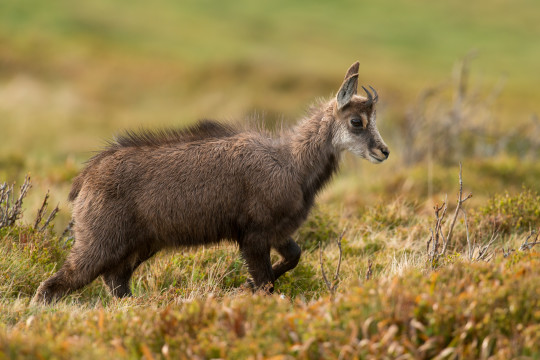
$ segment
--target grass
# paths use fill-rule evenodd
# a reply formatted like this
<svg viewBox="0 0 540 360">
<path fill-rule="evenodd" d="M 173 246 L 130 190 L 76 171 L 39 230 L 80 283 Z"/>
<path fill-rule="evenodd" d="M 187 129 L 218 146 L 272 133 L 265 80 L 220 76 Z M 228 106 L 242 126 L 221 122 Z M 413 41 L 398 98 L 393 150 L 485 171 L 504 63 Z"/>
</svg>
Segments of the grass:
<svg viewBox="0 0 540 360">
<path fill-rule="evenodd" d="M 116 358 L 144 357 L 149 358 L 254 358 L 261 355 L 267 357 L 280 355 L 284 358 L 323 358 L 343 356 L 350 359 L 355 356 L 396 357 L 407 353 L 409 358 L 455 357 L 468 358 L 492 357 L 503 359 L 521 355 L 533 357 L 538 354 L 538 308 L 530 299 L 537 298 L 538 255 L 525 255 L 518 261 L 505 260 L 497 264 L 455 264 L 427 276 L 417 271 L 409 271 L 401 277 L 382 278 L 349 287 L 348 291 L 332 300 L 324 296 L 311 303 L 273 297 L 242 295 L 221 299 L 209 296 L 203 299 L 160 307 L 151 306 L 129 299 L 83 309 L 72 304 L 62 304 L 53 311 L 40 313 L 32 309 L 11 314 L 20 320 L 0 343 L 6 355 L 28 357 L 93 358 L 107 354 Z"/>
<path fill-rule="evenodd" d="M 41 307 L 29 303 L 38 285 L 61 265 L 71 245 L 51 227 L 41 232 L 21 222 L 0 229 L 0 306 L 0 354 L 7 358 L 93 358 L 105 355 L 116 358 L 248 358 L 280 356 L 284 358 L 352 358 L 359 356 L 422 358 L 510 358 L 521 356 L 534 358 L 540 354 L 538 295 L 540 257 L 535 250 L 517 250 L 528 235 L 522 220 L 507 228 L 493 246 L 494 258 L 489 262 L 467 260 L 464 224 L 457 225 L 449 253 L 439 260 L 433 271 L 424 250 L 433 216 L 416 203 L 397 198 L 394 202 L 367 207 L 361 215 L 341 217 L 329 208 L 317 208 L 296 236 L 304 251 L 299 267 L 277 280 L 275 295 L 252 294 L 244 284 L 248 276 L 236 248 L 225 244 L 217 247 L 160 253 L 137 270 L 132 281 L 134 298 L 116 299 L 111 297 L 101 282 L 97 281 L 53 305 Z M 469 225 L 473 236 L 483 233 L 485 225 L 474 220 L 511 214 L 528 214 L 537 204 L 535 192 L 525 189 L 515 196 L 497 195 L 476 209 Z M 348 228 L 342 240 L 343 260 L 336 294 L 331 297 L 321 275 L 318 247 L 310 242 L 320 238 L 327 272 L 334 273 L 339 251 L 334 241 L 344 226 Z M 528 218 L 527 228 L 540 229 L 539 216 Z M 370 280 L 366 279 L 368 261 L 372 263 Z M 516 251 L 503 253 L 502 248 Z"/>
</svg>

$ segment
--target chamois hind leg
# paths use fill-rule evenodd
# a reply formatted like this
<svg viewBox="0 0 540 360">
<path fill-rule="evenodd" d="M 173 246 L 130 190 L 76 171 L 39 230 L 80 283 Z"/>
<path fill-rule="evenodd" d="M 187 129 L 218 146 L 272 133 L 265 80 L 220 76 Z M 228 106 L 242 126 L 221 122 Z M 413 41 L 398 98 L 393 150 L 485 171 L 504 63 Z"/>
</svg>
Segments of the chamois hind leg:
<svg viewBox="0 0 540 360">
<path fill-rule="evenodd" d="M 83 287 L 91 282 L 99 276 L 101 268 L 97 268 L 93 262 L 88 258 L 74 259 L 74 256 L 69 256 L 61 269 L 48 279 L 40 284 L 32 301 L 35 303 L 43 303 L 48 304 L 56 301 L 74 291 Z"/>
<path fill-rule="evenodd" d="M 274 289 L 274 271 L 273 273 L 270 257 L 270 247 L 265 240 L 263 240 L 261 236 L 252 235 L 245 238 L 240 248 L 242 255 L 245 260 L 248 267 L 248 270 L 253 280 L 247 282 L 252 284 L 255 290 L 261 289 L 269 293 L 272 293 Z"/>
<path fill-rule="evenodd" d="M 103 281 L 109 289 L 112 295 L 116 297 L 127 297 L 132 295 L 130 288 L 130 279 L 134 270 L 134 260 L 135 255 L 132 255 L 111 269 L 106 271 L 102 275 Z"/>
<path fill-rule="evenodd" d="M 288 238 L 285 242 L 273 248 L 284 258 L 274 264 L 272 268 L 274 275 L 274 279 L 276 280 L 287 271 L 294 269 L 297 265 L 300 259 L 301 253 L 301 249 L 297 243 L 291 238 Z"/>
<path fill-rule="evenodd" d="M 127 251 L 121 247 L 114 250 L 101 248 L 96 246 L 92 246 L 91 242 L 81 236 L 75 243 L 65 262 L 58 272 L 42 283 L 37 290 L 32 302 L 35 303 L 52 303 L 67 295 L 73 291 L 81 288 L 90 283 L 100 275 L 120 262 L 126 255 Z"/>
<path fill-rule="evenodd" d="M 111 292 L 112 295 L 116 297 L 126 297 L 132 295 L 130 288 L 130 280 L 133 273 L 140 264 L 153 256 L 156 252 L 153 250 L 146 250 L 142 251 L 139 251 L 126 259 L 116 266 L 102 274 L 103 280 Z"/>
</svg>

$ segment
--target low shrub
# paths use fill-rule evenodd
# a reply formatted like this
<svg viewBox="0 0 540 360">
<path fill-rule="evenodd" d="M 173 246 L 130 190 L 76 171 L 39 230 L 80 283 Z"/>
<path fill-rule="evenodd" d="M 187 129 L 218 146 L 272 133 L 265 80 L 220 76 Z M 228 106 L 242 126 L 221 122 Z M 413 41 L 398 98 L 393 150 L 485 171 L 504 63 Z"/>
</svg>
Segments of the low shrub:
<svg viewBox="0 0 540 360">
<path fill-rule="evenodd" d="M 474 210 L 471 214 L 471 223 L 476 226 L 479 233 L 485 236 L 494 232 L 498 232 L 502 234 L 507 234 L 511 232 L 523 232 L 540 228 L 540 195 L 536 192 L 530 189 L 523 188 L 522 191 L 515 195 L 511 195 L 507 192 L 501 195 L 496 195 L 489 200 L 487 205 Z"/>
</svg>

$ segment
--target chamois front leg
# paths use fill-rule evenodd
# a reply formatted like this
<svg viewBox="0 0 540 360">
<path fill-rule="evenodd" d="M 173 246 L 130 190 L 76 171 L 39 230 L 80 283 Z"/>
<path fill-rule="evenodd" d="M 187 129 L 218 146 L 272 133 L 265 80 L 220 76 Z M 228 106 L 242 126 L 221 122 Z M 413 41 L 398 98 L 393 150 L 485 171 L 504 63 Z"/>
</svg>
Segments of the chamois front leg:
<svg viewBox="0 0 540 360">
<path fill-rule="evenodd" d="M 248 270 L 252 278 L 248 283 L 253 286 L 254 290 L 262 290 L 269 293 L 273 293 L 274 287 L 274 282 L 275 278 L 270 258 L 270 248 L 264 236 L 252 234 L 245 237 L 240 249 L 243 257 L 248 267 Z"/>
<path fill-rule="evenodd" d="M 285 242 L 273 248 L 284 258 L 274 264 L 272 268 L 274 275 L 274 279 L 276 280 L 287 271 L 294 269 L 297 265 L 300 259 L 301 253 L 301 249 L 297 243 L 293 239 L 289 237 Z"/>
</svg>

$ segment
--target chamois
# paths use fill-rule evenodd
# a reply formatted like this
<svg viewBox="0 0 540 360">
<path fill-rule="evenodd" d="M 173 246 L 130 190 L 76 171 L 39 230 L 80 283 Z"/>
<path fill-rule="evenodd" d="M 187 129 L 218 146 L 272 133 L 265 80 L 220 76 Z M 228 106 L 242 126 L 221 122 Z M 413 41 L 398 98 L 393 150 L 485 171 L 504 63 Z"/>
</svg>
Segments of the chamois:
<svg viewBox="0 0 540 360">
<path fill-rule="evenodd" d="M 306 218 L 314 203 L 315 196 L 337 170 L 341 152 L 347 150 L 376 164 L 388 159 L 389 151 L 377 130 L 375 105 L 378 99 L 377 91 L 363 87 L 367 97 L 357 95 L 359 62 L 355 62 L 349 69 L 336 97 L 313 108 L 309 114 L 294 127 L 276 136 L 253 130 L 242 130 L 212 121 L 204 121 L 191 128 L 179 130 L 128 132 L 112 141 L 107 148 L 89 160 L 86 166 L 74 180 L 69 200 L 73 202 L 73 213 L 75 242 L 63 266 L 52 276 L 40 285 L 33 300 L 37 303 L 50 303 L 75 290 L 87 285 L 100 275 L 115 297 L 131 296 L 129 281 L 135 269 L 161 249 L 183 246 L 211 245 L 226 240 L 236 242 L 247 265 L 252 287 L 272 292 L 275 280 L 298 264 L 302 250 L 291 237 Z M 272 266 L 270 255 L 272 247 L 283 257 Z"/>
</svg>

